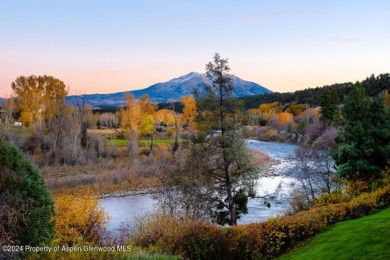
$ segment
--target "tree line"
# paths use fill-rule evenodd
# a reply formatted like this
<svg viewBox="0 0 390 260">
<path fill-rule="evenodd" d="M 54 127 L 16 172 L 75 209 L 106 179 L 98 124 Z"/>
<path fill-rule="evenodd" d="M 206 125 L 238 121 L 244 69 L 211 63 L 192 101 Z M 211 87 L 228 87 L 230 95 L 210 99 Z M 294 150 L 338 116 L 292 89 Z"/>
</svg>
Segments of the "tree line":
<svg viewBox="0 0 390 260">
<path fill-rule="evenodd" d="M 377 76 L 372 75 L 364 80 L 354 83 L 350 82 L 333 84 L 320 87 L 310 88 L 293 92 L 283 93 L 278 93 L 278 92 L 261 95 L 257 95 L 239 98 L 239 99 L 243 101 L 246 109 L 255 108 L 264 103 L 278 102 L 283 104 L 292 103 L 300 103 L 307 104 L 311 106 L 320 106 L 322 96 L 327 92 L 334 92 L 336 95 L 338 100 L 342 101 L 349 93 L 355 85 L 361 85 L 369 96 L 373 97 L 385 90 L 390 91 L 390 76 L 388 72 Z"/>
</svg>

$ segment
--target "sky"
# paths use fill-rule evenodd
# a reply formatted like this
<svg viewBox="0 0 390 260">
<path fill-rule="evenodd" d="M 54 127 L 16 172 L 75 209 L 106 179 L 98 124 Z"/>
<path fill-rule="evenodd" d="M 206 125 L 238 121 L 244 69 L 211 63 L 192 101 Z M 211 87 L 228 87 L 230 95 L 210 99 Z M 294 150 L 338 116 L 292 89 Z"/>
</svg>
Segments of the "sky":
<svg viewBox="0 0 390 260">
<path fill-rule="evenodd" d="M 0 0 L 0 97 L 9 97 L 12 93 L 10 85 L 20 75 L 51 75 L 63 81 L 69 89 L 69 94 L 110 93 L 145 88 L 155 83 L 166 81 L 193 71 L 204 72 L 205 66 L 217 51 L 223 58 L 228 58 L 232 74 L 257 83 L 273 91 L 286 92 L 329 84 L 361 80 L 371 75 L 390 72 L 390 0 L 342 0 L 274 0 L 243 0 L 239 1 L 227 0 L 190 1 L 175 0 L 111 0 L 46 0 Z"/>
</svg>

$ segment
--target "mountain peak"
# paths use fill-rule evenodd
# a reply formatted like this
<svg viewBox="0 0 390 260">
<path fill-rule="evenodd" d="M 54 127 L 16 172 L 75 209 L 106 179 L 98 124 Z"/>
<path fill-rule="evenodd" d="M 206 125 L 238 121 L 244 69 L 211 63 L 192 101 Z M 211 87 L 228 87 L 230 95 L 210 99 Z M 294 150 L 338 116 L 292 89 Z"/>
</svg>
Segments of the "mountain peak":
<svg viewBox="0 0 390 260">
<path fill-rule="evenodd" d="M 115 93 L 111 94 L 101 94 L 87 95 L 85 96 L 87 105 L 98 106 L 104 105 L 111 106 L 119 106 L 124 104 L 124 97 L 125 93 L 130 92 L 138 99 L 144 94 L 148 94 L 151 100 L 154 102 L 160 103 L 174 101 L 179 101 L 182 96 L 193 94 L 194 90 L 198 89 L 200 93 L 204 93 L 205 86 L 211 84 L 205 73 L 192 72 L 170 80 L 169 81 L 155 84 L 147 88 L 139 90 Z M 231 75 L 232 77 L 232 83 L 234 87 L 233 97 L 239 97 L 270 93 L 273 92 L 256 83 L 244 80 L 236 76 Z M 76 96 L 71 96 L 67 98 L 67 102 L 71 104 L 76 100 Z"/>
<path fill-rule="evenodd" d="M 195 77 L 203 77 L 206 75 L 201 73 L 195 72 L 191 72 L 189 73 L 184 75 L 177 78 L 175 78 L 167 82 L 175 82 L 182 83 L 187 81 Z"/>
</svg>

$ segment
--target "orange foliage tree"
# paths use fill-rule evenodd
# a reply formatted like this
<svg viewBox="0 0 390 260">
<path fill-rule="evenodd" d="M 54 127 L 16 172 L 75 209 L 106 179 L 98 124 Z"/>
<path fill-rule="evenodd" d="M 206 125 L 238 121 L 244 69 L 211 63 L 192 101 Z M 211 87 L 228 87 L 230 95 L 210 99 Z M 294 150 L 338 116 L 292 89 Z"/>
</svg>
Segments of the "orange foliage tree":
<svg viewBox="0 0 390 260">
<path fill-rule="evenodd" d="M 195 124 L 194 120 L 196 113 L 197 108 L 196 106 L 196 102 L 192 97 L 191 95 L 187 95 L 180 98 L 181 103 L 184 105 L 181 118 L 183 124 L 187 124 L 190 130 L 196 129 L 195 128 Z"/>
<path fill-rule="evenodd" d="M 282 113 L 278 113 L 277 115 L 279 123 L 283 124 L 288 123 L 293 123 L 294 121 L 294 119 L 293 114 L 284 112 Z"/>
</svg>

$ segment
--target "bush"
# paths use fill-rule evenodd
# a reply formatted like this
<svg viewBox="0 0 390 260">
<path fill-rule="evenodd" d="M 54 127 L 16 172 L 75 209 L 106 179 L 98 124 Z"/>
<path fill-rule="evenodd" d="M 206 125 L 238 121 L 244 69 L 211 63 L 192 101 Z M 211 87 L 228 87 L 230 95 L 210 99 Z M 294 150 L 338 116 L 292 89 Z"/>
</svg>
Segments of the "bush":
<svg viewBox="0 0 390 260">
<path fill-rule="evenodd" d="M 136 227 L 132 237 L 136 245 L 146 248 L 152 253 L 161 252 L 159 251 L 173 252 L 177 251 L 176 247 L 178 243 L 178 239 L 181 239 L 187 233 L 191 226 L 191 225 L 195 225 L 191 220 L 185 219 L 179 216 L 172 216 L 167 214 L 161 213 L 156 213 L 145 217 L 140 221 L 136 222 Z"/>
<path fill-rule="evenodd" d="M 101 245 L 105 231 L 105 226 L 107 218 L 104 212 L 103 208 L 99 207 L 97 198 L 93 197 L 92 192 L 85 189 L 84 191 L 73 194 L 60 194 L 55 197 L 56 226 L 55 231 L 55 239 L 58 244 L 72 246 L 84 243 L 88 243 L 96 245 Z"/>
<path fill-rule="evenodd" d="M 220 227 L 200 221 L 183 220 L 179 217 L 160 216 L 159 218 L 149 218 L 138 231 L 133 239 L 136 245 L 151 249 L 155 252 L 171 254 L 179 254 L 186 258 L 193 259 L 254 259 L 273 258 L 283 253 L 332 224 L 366 215 L 384 207 L 390 206 L 390 184 L 371 193 L 365 193 L 347 202 L 318 206 L 306 211 L 280 218 L 271 219 L 265 222 L 231 227 Z"/>
<path fill-rule="evenodd" d="M 0 142 L 0 207 L 1 217 L 0 222 L 0 245 L 8 244 L 6 245 L 18 244 L 35 246 L 39 245 L 48 244 L 52 240 L 54 233 L 54 224 L 52 220 L 53 211 L 53 202 L 47 189 L 39 172 L 22 154 L 19 149 L 12 145 Z"/>
</svg>

